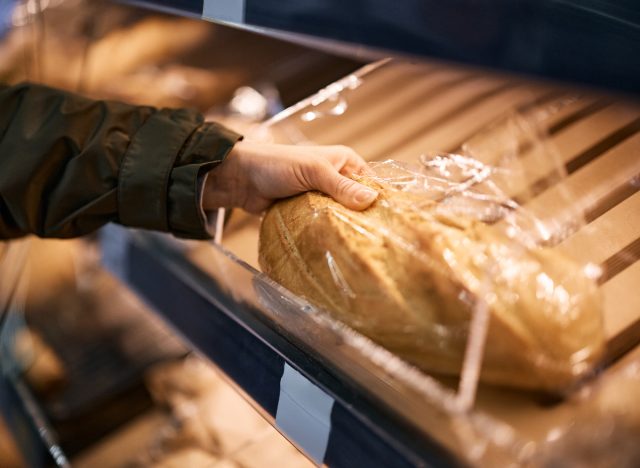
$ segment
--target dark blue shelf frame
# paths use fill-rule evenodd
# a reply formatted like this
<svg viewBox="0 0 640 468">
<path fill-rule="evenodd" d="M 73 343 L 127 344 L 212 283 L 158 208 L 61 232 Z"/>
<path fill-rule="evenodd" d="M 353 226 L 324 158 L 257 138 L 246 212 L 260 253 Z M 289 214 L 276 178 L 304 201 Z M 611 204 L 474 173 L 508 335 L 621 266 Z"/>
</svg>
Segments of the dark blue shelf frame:
<svg viewBox="0 0 640 468">
<path fill-rule="evenodd" d="M 219 20 L 245 27 L 270 29 L 278 32 L 303 34 L 324 40 L 334 40 L 349 44 L 396 53 L 436 58 L 590 85 L 637 94 L 640 88 L 640 2 L 633 0 L 364 0 L 346 2 L 338 0 L 135 0 L 128 2 L 189 16 Z"/>
<path fill-rule="evenodd" d="M 368 397 L 366 390 L 331 372 L 316 356 L 290 341 L 270 323 L 260 320 L 261 314 L 245 303 L 236 301 L 220 289 L 210 277 L 193 265 L 168 243 L 152 234 L 130 233 L 115 225 L 103 235 L 103 263 L 149 305 L 192 347 L 214 363 L 275 422 L 285 364 L 293 368 L 334 400 L 331 412 L 331 430 L 322 462 L 331 467 L 420 467 L 463 466 L 458 458 Z"/>
</svg>

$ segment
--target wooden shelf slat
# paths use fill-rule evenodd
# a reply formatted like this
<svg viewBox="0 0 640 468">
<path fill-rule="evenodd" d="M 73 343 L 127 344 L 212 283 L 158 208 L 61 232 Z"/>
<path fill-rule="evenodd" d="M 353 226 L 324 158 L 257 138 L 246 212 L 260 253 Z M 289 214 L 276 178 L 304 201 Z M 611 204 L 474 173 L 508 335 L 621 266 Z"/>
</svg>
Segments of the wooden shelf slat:
<svg viewBox="0 0 640 468">
<path fill-rule="evenodd" d="M 352 92 L 347 90 L 345 94 L 348 104 L 348 121 L 363 112 L 367 113 L 372 104 L 385 102 L 385 97 L 389 95 L 389 89 L 396 89 L 404 87 L 419 80 L 424 80 L 432 74 L 440 72 L 440 70 L 432 65 L 416 65 L 404 63 L 397 67 L 395 63 L 391 65 L 382 65 L 368 74 L 366 79 L 361 81 L 360 86 Z M 290 116 L 289 120 L 295 120 L 301 131 L 311 140 L 323 144 L 335 144 L 325 138 L 332 136 L 333 132 L 345 125 L 345 117 L 327 117 L 305 122 L 300 119 L 301 115 L 311 109 L 304 108 Z"/>
<path fill-rule="evenodd" d="M 323 139 L 333 144 L 341 144 L 347 141 L 351 144 L 356 144 L 359 138 L 366 138 L 367 134 L 378 131 L 387 131 L 396 125 L 391 124 L 397 115 L 414 110 L 418 106 L 426 106 L 433 97 L 450 89 L 454 89 L 461 80 L 472 80 L 472 75 L 458 71 L 443 70 L 434 72 L 424 77 L 417 77 L 404 83 L 391 83 L 390 87 L 397 90 L 393 93 L 393 97 L 388 97 L 389 89 L 381 90 L 379 95 L 371 96 L 366 105 L 366 109 L 351 108 L 351 102 L 347 111 L 351 114 L 346 124 L 338 125 L 331 129 L 330 134 L 322 135 Z"/>
<path fill-rule="evenodd" d="M 625 330 L 632 326 L 640 320 L 640 295 L 637 290 L 640 284 L 640 262 L 637 262 L 603 285 L 601 289 L 603 293 L 605 325 L 606 336 L 610 339 L 614 339 L 618 336 L 622 336 Z M 628 346 L 634 346 L 640 343 L 640 330 L 635 330 L 634 336 L 626 336 L 625 340 Z"/>
<path fill-rule="evenodd" d="M 494 78 L 482 77 L 460 86 L 454 87 L 399 115 L 390 115 L 387 128 L 375 132 L 371 132 L 351 141 L 346 142 L 362 154 L 373 154 L 376 159 L 392 157 L 397 147 L 412 141 L 415 136 L 428 131 L 430 127 L 437 126 L 459 108 L 473 105 L 473 103 L 487 93 L 496 92 L 509 83 L 507 81 Z"/>
<path fill-rule="evenodd" d="M 391 159 L 408 160 L 415 160 L 419 155 L 429 151 L 446 151 L 453 147 L 459 140 L 461 134 L 468 134 L 481 129 L 487 123 L 500 117 L 506 112 L 515 109 L 518 105 L 536 98 L 548 92 L 548 88 L 533 85 L 525 88 L 518 87 L 504 91 L 482 102 L 477 106 L 471 106 L 455 115 L 443 125 L 437 127 L 417 137 L 397 148 L 391 155 Z"/>
<path fill-rule="evenodd" d="M 530 125 L 530 131 L 526 132 L 519 128 L 514 128 L 513 115 L 509 115 L 496 122 L 490 119 L 488 128 L 481 128 L 473 135 L 464 139 L 458 146 L 464 145 L 470 155 L 488 164 L 498 164 L 500 158 L 510 157 L 525 153 L 531 146 L 532 133 L 539 131 L 544 135 L 550 132 L 558 133 L 559 129 L 554 131 L 555 127 L 567 124 L 574 116 L 590 109 L 597 102 L 595 98 L 568 96 L 564 94 L 556 98 L 538 105 L 520 114 L 524 125 Z"/>
<path fill-rule="evenodd" d="M 600 264 L 640 236 L 640 191 L 612 209 L 596 220 L 586 226 L 556 247 L 561 252 L 584 263 L 588 261 Z"/>
<path fill-rule="evenodd" d="M 612 191 L 636 177 L 640 172 L 640 134 L 636 134 L 610 150 L 600 157 L 568 177 L 561 184 L 553 186 L 525 205 L 526 209 L 542 222 L 548 222 L 560 226 L 565 226 L 574 217 L 576 212 L 586 211 L 603 199 Z M 567 192 L 573 195 L 567 200 Z"/>
</svg>

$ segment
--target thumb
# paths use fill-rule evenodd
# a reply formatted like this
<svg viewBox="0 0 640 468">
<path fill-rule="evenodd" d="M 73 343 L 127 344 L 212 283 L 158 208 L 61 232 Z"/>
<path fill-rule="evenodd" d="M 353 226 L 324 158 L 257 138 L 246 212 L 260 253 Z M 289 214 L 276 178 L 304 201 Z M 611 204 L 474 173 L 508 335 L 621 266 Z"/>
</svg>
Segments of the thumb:
<svg viewBox="0 0 640 468">
<path fill-rule="evenodd" d="M 371 205 L 378 195 L 376 191 L 349 178 L 342 175 L 333 168 L 326 170 L 319 171 L 313 179 L 315 186 L 313 188 L 321 191 L 327 194 L 346 207 L 355 210 L 363 210 Z"/>
</svg>

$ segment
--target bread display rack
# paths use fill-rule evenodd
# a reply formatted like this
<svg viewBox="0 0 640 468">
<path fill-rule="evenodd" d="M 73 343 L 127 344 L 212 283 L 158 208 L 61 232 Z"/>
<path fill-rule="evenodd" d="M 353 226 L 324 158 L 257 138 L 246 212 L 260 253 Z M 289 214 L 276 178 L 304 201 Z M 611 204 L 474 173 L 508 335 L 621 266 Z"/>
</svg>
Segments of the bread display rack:
<svg viewBox="0 0 640 468">
<path fill-rule="evenodd" d="M 640 422 L 637 397 L 640 386 L 640 232 L 640 66 L 640 10 L 634 1 L 501 1 L 366 0 L 358 2 L 279 0 L 128 0 L 117 2 L 219 23 L 256 33 L 256 42 L 269 36 L 316 48 L 368 64 L 247 132 L 246 137 L 292 144 L 348 144 L 371 162 L 392 159 L 413 164 L 425 152 L 463 153 L 471 147 L 473 156 L 490 165 L 492 155 L 515 143 L 509 136 L 514 122 L 533 124 L 534 140 L 516 140 L 514 150 L 528 185 L 507 194 L 541 221 L 561 221 L 569 233 L 558 242 L 550 235 L 550 247 L 602 272 L 597 282 L 602 297 L 607 350 L 595 374 L 558 395 L 467 384 L 455 378 L 427 375 L 273 282 L 259 270 L 258 253 L 259 218 L 234 210 L 216 242 L 181 241 L 168 235 L 107 225 L 91 240 L 100 246 L 101 264 L 153 310 L 149 317 L 169 325 L 169 338 L 213 363 L 241 395 L 313 462 L 332 467 L 476 466 L 555 466 L 565 456 L 599 450 L 611 459 L 640 459 L 633 434 L 617 421 L 621 412 Z M 0 381 L 0 410 L 10 409 L 10 424 L 29 464 L 35 466 L 68 466 L 67 458 L 32 393 L 21 381 Z M 583 224 L 572 225 L 577 212 L 584 214 Z M 2 329 L 8 334 L 24 323 Z M 593 428 L 616 428 L 597 434 Z"/>
<path fill-rule="evenodd" d="M 155 308 L 187 342 L 217 365 L 281 431 L 314 461 L 332 466 L 435 466 L 464 464 L 474 460 L 491 467 L 500 462 L 526 459 L 531 443 L 544 445 L 549 434 L 567 427 L 592 403 L 576 404 L 573 400 L 580 388 L 559 399 L 480 386 L 471 417 L 463 422 L 440 411 L 429 401 L 440 398 L 429 379 L 361 337 L 343 334 L 339 324 L 318 322 L 308 305 L 268 280 L 257 268 L 258 219 L 234 215 L 224 232 L 222 246 L 177 243 L 169 237 L 108 226 L 102 233 L 104 264 Z M 369 160 L 413 161 L 424 151 L 456 152 L 470 142 L 482 154 L 489 154 L 510 115 L 536 116 L 567 176 L 560 181 L 553 178 L 550 166 L 541 165 L 533 150 L 523 150 L 522 165 L 534 184 L 525 206 L 542 219 L 561 219 L 570 209 L 585 212 L 586 224 L 554 248 L 604 268 L 599 282 L 603 297 L 608 353 L 596 380 L 605 390 L 620 380 L 620 371 L 640 357 L 640 297 L 633 286 L 640 283 L 640 182 L 640 105 L 631 97 L 466 68 L 421 59 L 418 63 L 401 60 L 375 62 L 275 117 L 268 126 L 272 140 L 290 143 L 348 144 Z M 638 91 L 640 64 L 626 53 L 639 47 L 638 12 L 624 2 L 606 15 L 565 2 L 525 2 L 525 11 L 514 12 L 499 2 L 468 2 L 483 6 L 483 15 L 463 14 L 439 2 L 405 2 L 385 15 L 384 2 L 367 1 L 366 13 L 352 11 L 341 3 L 300 12 L 295 2 L 235 2 L 222 4 L 205 1 L 201 10 L 199 2 L 141 2 L 166 10 L 239 24 L 245 27 L 345 51 L 377 55 L 379 49 L 451 59 L 601 85 L 614 90 Z M 481 455 L 470 453 L 473 430 L 490 432 Z M 450 21 L 436 28 L 423 12 L 428 4 L 433 17 Z M 575 195 L 571 207 L 559 202 L 566 187 Z M 338 119 L 330 115 L 337 102 L 347 109 Z M 565 39 L 546 48 L 553 34 Z M 456 382 L 443 381 L 444 387 L 455 388 Z M 579 55 L 589 49 L 589 62 Z M 304 31 L 321 39 L 297 35 Z M 615 384 L 625 396 L 625 385 Z M 478 42 L 467 33 L 487 40 Z"/>
</svg>

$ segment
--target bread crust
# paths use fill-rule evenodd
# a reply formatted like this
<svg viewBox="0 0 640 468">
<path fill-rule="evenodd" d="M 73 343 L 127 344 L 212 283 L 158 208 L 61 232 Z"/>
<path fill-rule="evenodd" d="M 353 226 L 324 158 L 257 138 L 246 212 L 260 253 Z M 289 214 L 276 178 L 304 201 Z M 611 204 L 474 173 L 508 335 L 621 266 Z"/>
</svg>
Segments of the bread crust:
<svg viewBox="0 0 640 468">
<path fill-rule="evenodd" d="M 379 199 L 363 213 L 348 210 L 325 195 L 309 192 L 274 204 L 267 213 L 261 225 L 259 257 L 261 267 L 268 276 L 408 361 L 429 372 L 447 375 L 459 375 L 474 307 L 483 299 L 489 308 L 490 320 L 481 375 L 481 381 L 506 386 L 554 391 L 565 388 L 591 370 L 603 353 L 604 341 L 600 298 L 595 283 L 583 273 L 579 265 L 551 250 L 526 248 L 478 221 L 442 212 L 437 203 L 369 181 L 379 192 Z"/>
</svg>

